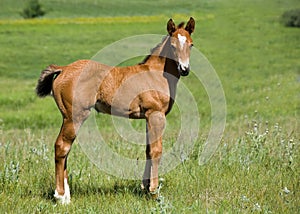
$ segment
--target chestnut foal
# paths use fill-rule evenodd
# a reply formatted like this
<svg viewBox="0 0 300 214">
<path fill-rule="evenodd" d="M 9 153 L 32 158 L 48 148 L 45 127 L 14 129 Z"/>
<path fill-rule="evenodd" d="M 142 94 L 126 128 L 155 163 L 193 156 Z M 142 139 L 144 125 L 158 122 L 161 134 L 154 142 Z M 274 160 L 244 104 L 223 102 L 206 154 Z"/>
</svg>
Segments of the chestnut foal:
<svg viewBox="0 0 300 214">
<path fill-rule="evenodd" d="M 194 30 L 195 22 L 192 16 L 186 26 L 182 23 L 176 26 L 172 19 L 168 20 L 167 27 L 168 35 L 152 51 L 140 64 L 126 67 L 112 67 L 90 60 L 79 60 L 66 66 L 49 65 L 41 74 L 36 88 L 36 92 L 39 97 L 44 97 L 52 93 L 58 107 L 63 117 L 63 121 L 60 132 L 55 143 L 55 169 L 56 181 L 55 198 L 65 204 L 70 203 L 70 191 L 68 183 L 67 164 L 67 158 L 74 140 L 80 127 L 90 114 L 92 108 L 99 112 L 128 118 L 139 119 L 146 119 L 146 164 L 142 183 L 142 187 L 147 189 L 151 193 L 155 193 L 158 187 L 158 168 L 162 153 L 162 136 L 166 120 L 166 116 L 171 109 L 175 98 L 177 83 L 181 76 L 188 76 L 190 69 L 189 59 L 190 57 L 190 50 L 193 45 L 191 35 Z"/>
</svg>

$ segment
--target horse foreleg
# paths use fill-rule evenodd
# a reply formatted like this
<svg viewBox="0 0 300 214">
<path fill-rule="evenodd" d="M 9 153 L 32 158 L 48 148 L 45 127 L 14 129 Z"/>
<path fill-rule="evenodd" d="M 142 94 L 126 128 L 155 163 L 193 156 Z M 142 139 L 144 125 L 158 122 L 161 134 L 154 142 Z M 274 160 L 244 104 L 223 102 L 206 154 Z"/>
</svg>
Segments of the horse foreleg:
<svg viewBox="0 0 300 214">
<path fill-rule="evenodd" d="M 160 161 L 162 154 L 162 137 L 165 125 L 165 116 L 163 113 L 159 112 L 153 112 L 148 116 L 147 121 L 148 132 L 147 133 L 147 139 L 148 137 L 147 144 L 146 155 L 147 159 L 145 169 L 144 177 L 144 181 L 148 179 L 145 179 L 145 174 L 147 177 L 147 172 L 149 172 L 149 165 L 150 167 L 150 184 L 149 189 L 150 193 L 155 193 L 158 187 L 158 169 Z M 150 166 L 150 162 L 151 160 L 151 164 Z"/>
</svg>

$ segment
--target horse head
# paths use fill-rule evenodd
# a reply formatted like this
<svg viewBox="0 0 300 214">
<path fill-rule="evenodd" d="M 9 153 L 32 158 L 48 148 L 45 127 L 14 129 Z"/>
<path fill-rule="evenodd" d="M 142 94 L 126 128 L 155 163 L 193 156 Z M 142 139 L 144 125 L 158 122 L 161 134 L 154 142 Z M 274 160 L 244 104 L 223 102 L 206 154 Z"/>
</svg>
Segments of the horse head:
<svg viewBox="0 0 300 214">
<path fill-rule="evenodd" d="M 189 74 L 190 68 L 189 60 L 190 58 L 190 52 L 193 45 L 193 42 L 191 38 L 191 34 L 193 33 L 195 26 L 195 20 L 191 17 L 187 24 L 185 28 L 184 29 L 184 24 L 183 22 L 176 26 L 172 19 L 169 20 L 167 24 L 167 30 L 169 34 L 170 38 L 170 44 L 171 46 L 170 51 L 171 51 L 170 55 L 173 60 L 177 63 L 177 69 L 181 76 L 186 76 Z"/>
</svg>

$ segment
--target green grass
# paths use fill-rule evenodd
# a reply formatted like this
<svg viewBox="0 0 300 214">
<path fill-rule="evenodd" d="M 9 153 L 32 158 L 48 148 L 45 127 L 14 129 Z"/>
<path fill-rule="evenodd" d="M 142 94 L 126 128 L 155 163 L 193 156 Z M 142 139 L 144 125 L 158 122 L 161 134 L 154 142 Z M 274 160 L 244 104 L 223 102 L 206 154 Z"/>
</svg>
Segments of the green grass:
<svg viewBox="0 0 300 214">
<path fill-rule="evenodd" d="M 199 1 L 195 4 L 190 1 L 130 1 L 125 4 L 120 1 L 107 2 L 103 1 L 41 1 L 48 13 L 42 18 L 34 20 L 22 20 L 18 12 L 23 8 L 24 0 L 17 4 L 12 1 L 0 0 L 0 164 L 0 210 L 5 213 L 180 213 L 296 213 L 300 211 L 299 178 L 300 148 L 299 144 L 300 68 L 300 45 L 299 29 L 283 27 L 279 21 L 281 14 L 288 9 L 300 7 L 299 2 L 295 0 L 285 1 L 228 1 Z M 219 148 L 208 164 L 203 166 L 198 166 L 198 157 L 207 136 L 210 124 L 210 106 L 206 92 L 193 75 L 181 79 L 193 94 L 197 102 L 201 119 L 200 135 L 190 156 L 185 158 L 179 166 L 163 176 L 160 202 L 153 201 L 139 189 L 140 181 L 126 180 L 106 174 L 100 170 L 88 160 L 77 141 L 73 146 L 69 158 L 69 166 L 72 203 L 68 206 L 57 206 L 53 200 L 54 184 L 54 176 L 53 145 L 61 123 L 61 117 L 52 98 L 38 99 L 33 92 L 41 70 L 51 63 L 66 65 L 78 59 L 90 59 L 100 50 L 113 42 L 129 36 L 151 33 L 166 34 L 166 23 L 171 16 L 178 22 L 187 20 L 192 15 L 196 20 L 196 30 L 193 36 L 195 48 L 202 51 L 214 67 L 222 83 L 226 97 L 227 109 L 227 119 L 226 128 Z M 108 116 L 99 115 L 96 122 L 101 125 L 101 133 L 112 149 L 125 156 L 135 158 L 144 154 L 144 146 L 132 145 L 117 135 Z M 172 129 L 166 131 L 164 146 L 165 151 L 171 147 L 175 138 Z M 178 107 L 167 118 L 171 128 L 173 124 L 177 124 Z M 133 121 L 133 125 L 138 130 L 143 130 L 145 124 L 141 121 Z"/>
<path fill-rule="evenodd" d="M 116 16 L 134 16 L 165 15 L 170 16 L 176 13 L 180 13 L 190 15 L 191 11 L 208 9 L 213 7 L 208 0 L 196 2 L 192 1 L 188 1 L 180 2 L 175 0 L 161 1 L 132 0 L 125 3 L 121 0 L 117 0 L 108 2 L 101 0 L 96 1 L 94 0 L 75 0 L 71 2 L 67 0 L 62 1 L 58 0 L 44 0 L 40 2 L 42 7 L 46 12 L 45 17 L 57 18 L 58 17 L 88 17 L 103 16 L 107 17 Z M 8 19 L 14 19 L 21 18 L 20 12 L 26 6 L 26 0 L 22 0 L 17 3 L 7 0 L 1 0 L 0 18 Z"/>
</svg>

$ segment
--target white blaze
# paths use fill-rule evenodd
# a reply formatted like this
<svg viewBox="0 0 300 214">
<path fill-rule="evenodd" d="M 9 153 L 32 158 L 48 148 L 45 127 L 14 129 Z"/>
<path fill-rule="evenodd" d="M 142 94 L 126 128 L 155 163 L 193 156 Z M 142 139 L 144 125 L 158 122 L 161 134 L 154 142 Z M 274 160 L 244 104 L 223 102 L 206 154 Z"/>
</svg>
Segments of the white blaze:
<svg viewBox="0 0 300 214">
<path fill-rule="evenodd" d="M 186 37 L 181 35 L 182 34 L 178 34 L 178 38 L 180 45 L 180 46 L 182 50 L 185 43 L 187 38 Z"/>
<path fill-rule="evenodd" d="M 185 70 L 186 69 L 189 67 L 189 59 L 183 60 L 179 58 L 178 60 L 181 67 L 181 69 Z M 183 50 L 183 48 L 187 39 L 186 37 L 181 35 L 182 34 L 178 34 L 178 38 L 181 50 Z"/>
</svg>

